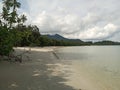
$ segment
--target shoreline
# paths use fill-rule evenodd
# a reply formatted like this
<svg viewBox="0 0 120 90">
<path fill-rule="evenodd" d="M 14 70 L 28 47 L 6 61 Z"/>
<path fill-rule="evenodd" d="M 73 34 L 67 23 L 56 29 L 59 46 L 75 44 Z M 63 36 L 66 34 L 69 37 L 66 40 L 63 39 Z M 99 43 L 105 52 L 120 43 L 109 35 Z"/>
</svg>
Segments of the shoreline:
<svg viewBox="0 0 120 90">
<path fill-rule="evenodd" d="M 55 48 L 58 48 L 56 47 L 14 47 L 14 49 L 16 49 L 28 51 L 34 51 L 45 52 L 54 51 Z"/>
</svg>

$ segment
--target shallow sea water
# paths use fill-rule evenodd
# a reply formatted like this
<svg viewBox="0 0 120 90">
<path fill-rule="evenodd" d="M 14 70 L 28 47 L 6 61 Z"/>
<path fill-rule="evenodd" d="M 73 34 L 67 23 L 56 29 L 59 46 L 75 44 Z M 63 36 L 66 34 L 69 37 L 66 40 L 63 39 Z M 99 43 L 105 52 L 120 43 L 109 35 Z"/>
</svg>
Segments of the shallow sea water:
<svg viewBox="0 0 120 90">
<path fill-rule="evenodd" d="M 64 78 L 68 79 L 68 81 L 64 83 L 78 89 L 80 88 L 84 90 L 120 90 L 120 46 L 82 46 L 80 47 L 66 47 L 60 48 L 55 51 L 60 59 L 63 63 L 64 65 L 64 62 L 68 62 L 69 63 L 68 66 L 69 74 Z"/>
</svg>

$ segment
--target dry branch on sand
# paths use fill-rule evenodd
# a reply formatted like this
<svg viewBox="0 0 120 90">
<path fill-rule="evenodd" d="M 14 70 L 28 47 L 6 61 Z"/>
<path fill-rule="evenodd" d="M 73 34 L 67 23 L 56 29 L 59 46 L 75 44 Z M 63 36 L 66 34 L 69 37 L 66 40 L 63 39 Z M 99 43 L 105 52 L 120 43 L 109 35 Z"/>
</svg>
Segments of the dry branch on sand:
<svg viewBox="0 0 120 90">
<path fill-rule="evenodd" d="M 15 53 L 17 52 L 14 50 L 7 56 L 0 56 L 0 60 L 6 60 L 12 62 L 18 62 L 22 63 L 23 59 L 23 57 L 26 57 L 28 61 L 29 59 L 30 61 L 30 57 L 27 55 L 25 55 L 30 53 L 28 51 L 24 51 L 21 53 L 16 55 Z"/>
</svg>

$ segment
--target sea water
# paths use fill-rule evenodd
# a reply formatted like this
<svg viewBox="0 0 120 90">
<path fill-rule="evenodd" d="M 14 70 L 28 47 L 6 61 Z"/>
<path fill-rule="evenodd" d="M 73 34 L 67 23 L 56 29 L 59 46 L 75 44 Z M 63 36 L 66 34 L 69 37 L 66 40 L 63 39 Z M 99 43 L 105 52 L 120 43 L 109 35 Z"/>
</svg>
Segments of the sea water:
<svg viewBox="0 0 120 90">
<path fill-rule="evenodd" d="M 75 88 L 86 90 L 120 90 L 120 46 L 82 46 L 78 47 L 63 47 L 56 50 L 56 52 L 60 60 L 62 60 L 63 63 L 66 62 L 70 63 L 68 65 L 69 68 L 67 68 L 71 71 L 66 78 L 67 80 L 65 83 L 74 87 Z"/>
</svg>

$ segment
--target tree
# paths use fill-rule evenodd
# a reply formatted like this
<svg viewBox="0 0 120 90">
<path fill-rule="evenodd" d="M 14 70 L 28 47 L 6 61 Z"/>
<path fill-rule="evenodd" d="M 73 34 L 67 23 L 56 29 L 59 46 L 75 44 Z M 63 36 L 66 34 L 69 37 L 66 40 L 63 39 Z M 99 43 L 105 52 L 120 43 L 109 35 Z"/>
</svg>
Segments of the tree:
<svg viewBox="0 0 120 90">
<path fill-rule="evenodd" d="M 9 55 L 9 54 L 13 49 L 13 47 L 16 43 L 17 42 L 21 39 L 21 35 L 19 34 L 21 34 L 18 30 L 18 28 L 16 28 L 16 24 L 21 23 L 22 23 L 23 26 L 23 23 L 27 20 L 25 15 L 21 15 L 22 17 L 23 18 L 19 17 L 19 16 L 17 12 L 17 9 L 20 8 L 21 5 L 20 2 L 19 2 L 16 0 L 3 0 L 3 5 L 1 17 L 0 24 L 0 55 Z"/>
<path fill-rule="evenodd" d="M 3 7 L 2 18 L 5 26 L 6 25 L 10 30 L 12 28 L 13 24 L 15 24 L 18 20 L 18 18 L 17 9 L 20 8 L 21 4 L 16 0 L 3 0 Z"/>
<path fill-rule="evenodd" d="M 0 25 L 0 55 L 9 55 L 9 54 L 13 48 L 12 49 L 13 45 L 13 40 L 12 36 L 12 35 L 14 35 L 9 32 L 8 31 L 8 30 L 6 26 L 2 27 Z"/>
<path fill-rule="evenodd" d="M 23 15 L 25 14 L 21 15 L 21 20 L 23 24 L 27 19 L 25 15 Z"/>
</svg>

